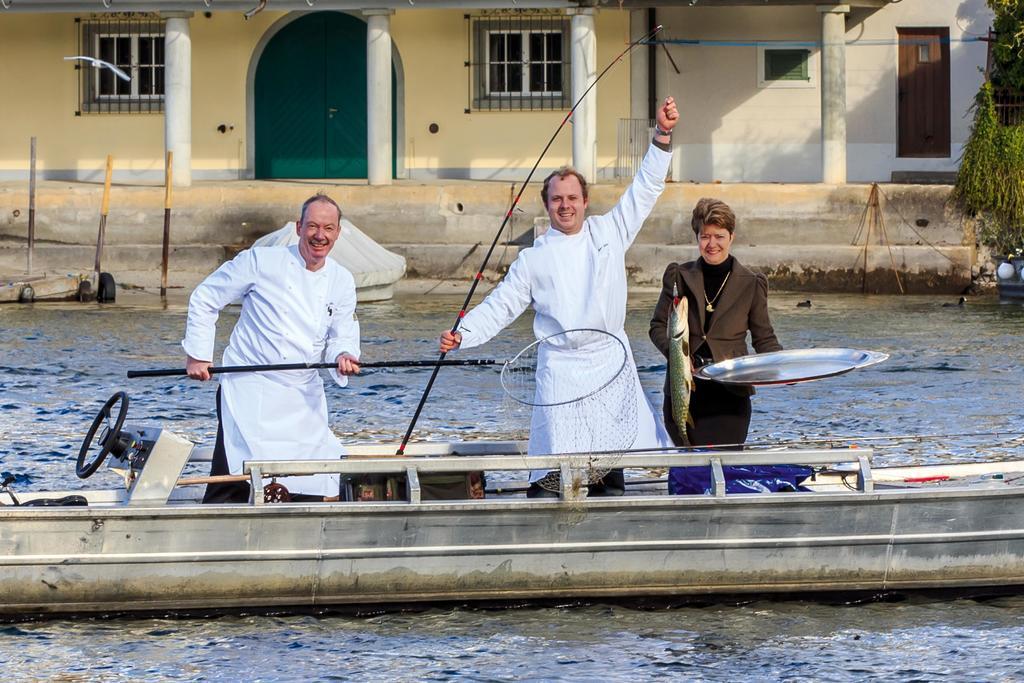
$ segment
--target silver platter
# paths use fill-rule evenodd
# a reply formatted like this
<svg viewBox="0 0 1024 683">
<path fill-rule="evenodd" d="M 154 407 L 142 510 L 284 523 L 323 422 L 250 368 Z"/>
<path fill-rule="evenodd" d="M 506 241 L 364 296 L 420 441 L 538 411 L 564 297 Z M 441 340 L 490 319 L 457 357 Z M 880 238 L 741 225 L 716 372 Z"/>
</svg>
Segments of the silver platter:
<svg viewBox="0 0 1024 683">
<path fill-rule="evenodd" d="M 700 378 L 727 384 L 754 386 L 763 386 L 804 382 L 839 375 L 886 360 L 889 356 L 885 353 L 843 348 L 818 348 L 782 351 L 744 356 L 704 366 L 695 375 Z"/>
</svg>

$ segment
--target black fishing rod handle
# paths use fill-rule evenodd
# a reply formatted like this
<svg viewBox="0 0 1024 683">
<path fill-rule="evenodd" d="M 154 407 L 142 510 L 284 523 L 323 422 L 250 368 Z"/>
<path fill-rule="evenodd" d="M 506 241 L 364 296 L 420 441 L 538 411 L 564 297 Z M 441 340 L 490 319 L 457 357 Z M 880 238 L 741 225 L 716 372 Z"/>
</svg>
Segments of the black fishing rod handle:
<svg viewBox="0 0 1024 683">
<path fill-rule="evenodd" d="M 148 370 L 128 370 L 126 374 L 128 378 L 156 377 L 173 376 L 183 376 L 187 375 L 187 371 L 183 369 L 152 369 Z"/>
</svg>

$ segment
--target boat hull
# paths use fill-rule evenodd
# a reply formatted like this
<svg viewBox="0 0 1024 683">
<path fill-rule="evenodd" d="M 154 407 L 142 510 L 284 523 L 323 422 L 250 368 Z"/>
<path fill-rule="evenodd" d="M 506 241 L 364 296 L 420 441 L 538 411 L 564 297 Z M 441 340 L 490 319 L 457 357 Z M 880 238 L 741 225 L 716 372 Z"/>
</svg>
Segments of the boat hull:
<svg viewBox="0 0 1024 683">
<path fill-rule="evenodd" d="M 866 493 L 823 493 L 706 497 L 633 496 L 566 503 L 520 500 L 419 503 L 351 503 L 311 505 L 46 508 L 0 508 L 0 614 L 8 617 L 50 613 L 221 609 L 569 598 L 695 597 L 717 595 L 984 588 L 1024 584 L 1024 488 L 1003 485 L 997 488 L 904 489 Z"/>
<path fill-rule="evenodd" d="M 53 301 L 74 299 L 78 297 L 80 283 L 85 279 L 85 275 L 77 273 L 53 273 L 32 276 L 26 275 L 0 276 L 0 303 L 18 303 L 49 300 Z"/>
</svg>

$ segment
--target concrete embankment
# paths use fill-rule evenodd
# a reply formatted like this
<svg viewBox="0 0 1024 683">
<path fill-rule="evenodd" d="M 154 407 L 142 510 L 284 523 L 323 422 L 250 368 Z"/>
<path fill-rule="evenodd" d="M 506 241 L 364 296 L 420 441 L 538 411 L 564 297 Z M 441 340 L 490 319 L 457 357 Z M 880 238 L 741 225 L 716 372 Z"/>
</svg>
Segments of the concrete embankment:
<svg viewBox="0 0 1024 683">
<path fill-rule="evenodd" d="M 909 292 L 960 293 L 979 272 L 972 227 L 948 202 L 949 186 L 882 185 L 876 221 L 868 209 L 870 185 L 698 184 L 670 183 L 626 259 L 631 279 L 637 285 L 657 285 L 667 262 L 693 259 L 697 252 L 689 223 L 691 206 L 702 196 L 720 197 L 734 208 L 739 219 L 734 252 L 739 259 L 769 276 L 774 290 L 897 292 L 897 279 Z M 302 200 L 323 190 L 340 202 L 348 218 L 381 244 L 407 257 L 409 276 L 438 279 L 469 277 L 475 272 L 517 189 L 513 184 L 452 181 L 427 185 L 401 181 L 389 187 L 369 187 L 361 183 L 238 181 L 202 183 L 174 191 L 169 283 L 189 288 L 224 259 L 295 217 Z M 43 270 L 92 269 L 102 192 L 101 185 L 45 181 L 37 189 L 35 266 Z M 150 286 L 158 283 L 163 220 L 163 189 L 157 186 L 113 186 L 102 265 L 121 282 Z M 0 184 L 0 271 L 24 268 L 29 203 L 27 182 Z M 487 276 L 496 278 L 547 219 L 539 198 L 539 183 L 529 187 L 503 234 Z M 610 211 L 626 186 L 602 183 L 591 188 L 590 212 Z"/>
</svg>

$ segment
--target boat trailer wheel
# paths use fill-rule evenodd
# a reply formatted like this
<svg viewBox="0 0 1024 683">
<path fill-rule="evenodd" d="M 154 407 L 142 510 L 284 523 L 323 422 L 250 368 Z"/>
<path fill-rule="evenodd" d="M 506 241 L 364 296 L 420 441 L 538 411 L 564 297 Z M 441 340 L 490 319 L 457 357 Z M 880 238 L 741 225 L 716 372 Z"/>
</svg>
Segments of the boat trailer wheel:
<svg viewBox="0 0 1024 683">
<path fill-rule="evenodd" d="M 78 454 L 76 469 L 77 477 L 84 479 L 90 477 L 100 466 L 111 452 L 120 444 L 120 431 L 126 418 L 129 400 L 125 391 L 119 391 L 111 396 L 105 403 L 93 420 Z M 100 451 L 91 461 L 87 462 L 88 454 L 98 431 L 103 424 L 104 428 L 100 435 L 98 443 Z M 114 419 L 112 420 L 112 410 L 119 401 L 120 406 Z"/>
</svg>

